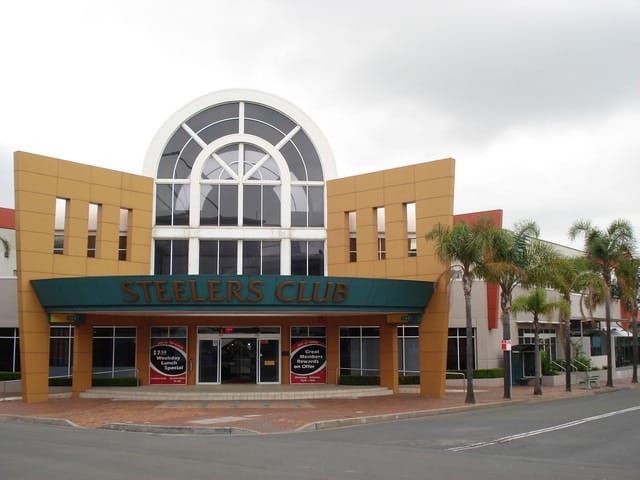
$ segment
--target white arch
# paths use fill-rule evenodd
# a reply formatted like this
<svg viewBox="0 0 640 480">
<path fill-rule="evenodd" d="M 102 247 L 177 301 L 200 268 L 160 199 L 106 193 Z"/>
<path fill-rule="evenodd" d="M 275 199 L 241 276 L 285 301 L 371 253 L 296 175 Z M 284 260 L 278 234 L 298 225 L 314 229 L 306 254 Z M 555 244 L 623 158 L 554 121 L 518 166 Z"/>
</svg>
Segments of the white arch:
<svg viewBox="0 0 640 480">
<path fill-rule="evenodd" d="M 336 168 L 334 159 L 328 143 L 319 127 L 301 110 L 291 103 L 277 96 L 256 90 L 242 89 L 230 89 L 211 93 L 198 98 L 184 106 L 173 114 L 160 128 L 154 137 L 148 149 L 143 167 L 143 175 L 156 178 L 158 166 L 161 156 L 168 141 L 184 122 L 196 114 L 208 108 L 222 103 L 239 102 L 250 102 L 264 105 L 279 111 L 290 118 L 304 130 L 318 153 L 325 181 L 336 177 Z"/>
</svg>

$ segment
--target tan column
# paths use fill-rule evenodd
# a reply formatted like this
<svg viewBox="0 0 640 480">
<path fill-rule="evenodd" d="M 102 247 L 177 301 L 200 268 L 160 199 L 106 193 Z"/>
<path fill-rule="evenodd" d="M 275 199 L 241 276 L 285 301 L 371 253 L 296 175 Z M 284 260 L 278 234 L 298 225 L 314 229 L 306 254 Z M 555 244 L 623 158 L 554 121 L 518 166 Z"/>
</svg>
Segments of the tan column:
<svg viewBox="0 0 640 480">
<path fill-rule="evenodd" d="M 91 388 L 92 382 L 92 358 L 93 328 L 89 321 L 75 326 L 74 331 L 73 359 L 72 382 L 72 394 L 73 398 L 78 398 L 81 392 Z"/>
<path fill-rule="evenodd" d="M 28 403 L 48 401 L 49 342 L 50 338 L 50 329 L 44 313 L 20 311 L 20 327 L 19 334 L 21 362 L 22 394 L 23 400 Z"/>
<path fill-rule="evenodd" d="M 139 323 L 137 328 L 136 349 L 136 363 L 137 375 L 139 379 L 139 383 L 142 385 L 149 385 L 149 354 L 150 340 L 149 335 L 150 335 L 148 318 L 144 321 Z"/>
<path fill-rule="evenodd" d="M 419 331 L 420 367 L 420 395 L 435 397 L 443 397 L 445 393 L 447 343 L 448 333 L 448 305 L 446 288 L 436 288 L 425 313 Z"/>
<path fill-rule="evenodd" d="M 339 328 L 338 324 L 329 319 L 326 329 L 327 336 L 326 340 L 327 344 L 326 346 L 327 356 L 327 384 L 337 384 L 339 375 L 338 369 L 339 367 Z"/>
<path fill-rule="evenodd" d="M 399 393 L 398 358 L 397 326 L 394 324 L 385 323 L 380 326 L 380 385 L 390 389 L 395 393 Z"/>
</svg>

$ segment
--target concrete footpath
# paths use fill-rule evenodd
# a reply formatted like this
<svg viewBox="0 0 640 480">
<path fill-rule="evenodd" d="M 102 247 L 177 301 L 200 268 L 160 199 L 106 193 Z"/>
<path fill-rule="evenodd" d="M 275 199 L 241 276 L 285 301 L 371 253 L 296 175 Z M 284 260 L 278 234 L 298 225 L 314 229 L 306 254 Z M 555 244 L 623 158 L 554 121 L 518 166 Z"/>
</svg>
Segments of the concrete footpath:
<svg viewBox="0 0 640 480">
<path fill-rule="evenodd" d="M 502 387 L 475 387 L 475 404 L 465 404 L 465 393 L 461 390 L 447 390 L 445 398 L 427 398 L 419 396 L 416 389 L 406 388 L 399 395 L 348 399 L 229 401 L 160 401 L 52 398 L 48 402 L 29 404 L 17 399 L 0 398 L 0 421 L 17 421 L 65 424 L 83 428 L 107 428 L 121 430 L 164 433 L 229 434 L 256 433 L 276 433 L 329 428 L 420 417 L 468 410 L 553 400 L 605 393 L 624 388 L 639 388 L 637 384 L 631 384 L 629 379 L 617 380 L 614 389 L 605 387 L 589 389 L 574 384 L 572 392 L 566 392 L 564 386 L 543 387 L 543 396 L 533 396 L 533 387 L 513 386 L 512 400 L 504 400 Z"/>
</svg>

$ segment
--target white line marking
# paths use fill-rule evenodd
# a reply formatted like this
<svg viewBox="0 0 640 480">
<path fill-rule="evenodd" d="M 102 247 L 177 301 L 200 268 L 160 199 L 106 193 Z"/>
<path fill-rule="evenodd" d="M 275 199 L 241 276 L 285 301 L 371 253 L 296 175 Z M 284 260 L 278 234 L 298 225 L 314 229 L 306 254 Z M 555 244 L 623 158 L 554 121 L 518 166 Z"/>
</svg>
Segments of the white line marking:
<svg viewBox="0 0 640 480">
<path fill-rule="evenodd" d="M 636 406 L 620 410 L 606 413 L 577 420 L 558 425 L 522 433 L 502 437 L 491 441 L 475 443 L 458 447 L 449 448 L 448 451 L 456 452 L 480 448 L 497 444 L 505 443 L 520 439 L 555 431 L 572 427 L 593 421 L 599 420 L 613 416 L 640 410 L 640 406 Z"/>
</svg>

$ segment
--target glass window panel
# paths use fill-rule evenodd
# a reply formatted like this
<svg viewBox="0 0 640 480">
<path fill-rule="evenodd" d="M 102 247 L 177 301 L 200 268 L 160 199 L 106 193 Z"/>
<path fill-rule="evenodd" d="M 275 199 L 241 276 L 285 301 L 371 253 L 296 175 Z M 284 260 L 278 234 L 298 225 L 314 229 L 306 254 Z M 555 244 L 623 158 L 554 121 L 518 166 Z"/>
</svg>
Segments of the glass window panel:
<svg viewBox="0 0 640 480">
<path fill-rule="evenodd" d="M 136 348 L 135 338 L 115 338 L 114 363 L 114 376 L 119 377 L 129 377 L 136 376 L 135 358 Z"/>
<path fill-rule="evenodd" d="M 324 276 L 324 241 L 308 241 L 308 275 L 315 276 Z"/>
<path fill-rule="evenodd" d="M 171 274 L 175 275 L 186 274 L 188 273 L 188 240 L 173 240 L 172 259 L 172 269 Z"/>
<path fill-rule="evenodd" d="M 199 358 L 198 363 L 198 383 L 218 383 L 218 353 L 219 339 L 199 339 L 198 354 Z"/>
<path fill-rule="evenodd" d="M 93 350 L 92 354 L 94 373 L 97 372 L 112 371 L 113 349 L 113 338 L 93 338 Z"/>
<path fill-rule="evenodd" d="M 113 336 L 113 328 L 111 327 L 94 327 L 93 330 L 93 337 L 109 337 Z"/>
<path fill-rule="evenodd" d="M 237 119 L 239 115 L 239 104 L 236 102 L 222 104 L 213 106 L 201 111 L 192 117 L 186 122 L 189 127 L 196 132 L 200 131 L 208 126 L 219 122 L 223 120 L 233 119 Z"/>
<path fill-rule="evenodd" d="M 378 337 L 379 335 L 379 328 L 377 327 L 363 327 L 362 330 L 362 336 L 365 337 Z"/>
<path fill-rule="evenodd" d="M 309 336 L 312 337 L 325 337 L 326 335 L 326 328 L 324 327 L 309 327 Z"/>
<path fill-rule="evenodd" d="M 218 327 L 198 327 L 198 334 L 216 334 L 220 333 L 220 328 Z"/>
<path fill-rule="evenodd" d="M 219 205 L 220 217 L 220 225 L 231 225 L 238 226 L 238 189 L 237 185 L 220 185 L 220 201 Z"/>
<path fill-rule="evenodd" d="M 292 226 L 307 226 L 307 214 L 308 210 L 307 193 L 307 186 L 293 185 L 291 187 L 291 222 Z"/>
<path fill-rule="evenodd" d="M 277 184 L 272 186 L 263 186 L 263 200 L 262 204 L 263 210 L 263 226 L 281 226 L 281 215 L 280 192 L 281 187 Z"/>
<path fill-rule="evenodd" d="M 219 241 L 219 274 L 237 274 L 237 267 L 238 263 L 237 258 L 237 241 Z"/>
<path fill-rule="evenodd" d="M 286 160 L 290 173 L 292 181 L 304 181 L 308 180 L 304 163 L 300 154 L 295 145 L 289 140 L 280 150 L 280 152 Z"/>
<path fill-rule="evenodd" d="M 168 142 L 165 148 L 158 166 L 157 178 L 162 179 L 167 179 L 174 178 L 174 172 L 178 158 L 183 147 L 192 138 L 180 127 L 179 127 Z"/>
<path fill-rule="evenodd" d="M 154 273 L 158 275 L 167 274 L 171 273 L 171 240 L 155 240 L 154 244 L 155 244 Z"/>
<path fill-rule="evenodd" d="M 0 371 L 8 372 L 12 372 L 14 369 L 14 351 L 15 339 L 11 338 L 0 338 Z"/>
<path fill-rule="evenodd" d="M 186 338 L 187 336 L 187 328 L 185 327 L 170 327 L 169 330 L 169 336 L 172 338 Z"/>
<path fill-rule="evenodd" d="M 362 338 L 362 361 L 363 375 L 377 375 L 379 372 L 379 338 Z"/>
<path fill-rule="evenodd" d="M 232 144 L 219 149 L 216 153 L 221 160 L 234 172 L 238 175 L 239 153 L 239 144 Z M 220 168 L 218 176 L 214 178 L 224 179 L 231 179 L 232 177 L 228 172 L 220 167 L 220 165 L 214 158 L 213 162 Z M 213 179 L 214 177 L 209 177 Z"/>
<path fill-rule="evenodd" d="M 404 367 L 406 371 L 415 372 L 419 372 L 419 338 L 404 338 L 404 355 L 405 363 Z"/>
<path fill-rule="evenodd" d="M 151 337 L 154 338 L 165 338 L 169 336 L 169 328 L 167 327 L 152 327 L 151 330 Z"/>
<path fill-rule="evenodd" d="M 197 132 L 201 139 L 207 144 L 209 144 L 218 139 L 228 135 L 234 134 L 239 132 L 239 121 L 236 119 L 229 119 L 213 124 L 212 124 Z"/>
<path fill-rule="evenodd" d="M 259 120 L 285 133 L 289 133 L 296 125 L 293 121 L 281 113 L 268 107 L 252 103 L 245 103 L 245 118 Z"/>
<path fill-rule="evenodd" d="M 361 331 L 359 327 L 341 327 L 340 330 L 340 336 L 343 337 L 360 337 L 360 333 Z"/>
<path fill-rule="evenodd" d="M 279 378 L 279 359 L 280 355 L 279 340 L 275 339 L 262 339 L 259 346 L 260 350 L 259 360 L 260 358 L 260 382 L 278 382 Z"/>
<path fill-rule="evenodd" d="M 156 184 L 156 225 L 171 225 L 172 199 L 173 192 L 172 185 L 164 184 Z"/>
<path fill-rule="evenodd" d="M 308 188 L 309 200 L 309 227 L 320 227 L 324 226 L 324 187 L 311 186 Z"/>
<path fill-rule="evenodd" d="M 115 330 L 115 335 L 118 337 L 128 337 L 135 338 L 136 336 L 136 328 L 134 327 L 116 327 Z"/>
<path fill-rule="evenodd" d="M 291 255 L 290 259 L 291 263 L 291 275 L 307 275 L 307 241 L 291 241 Z"/>
<path fill-rule="evenodd" d="M 16 335 L 15 329 L 13 328 L 0 328 L 0 337 L 15 337 Z"/>
<path fill-rule="evenodd" d="M 245 275 L 260 274 L 260 241 L 243 241 L 243 274 Z"/>
<path fill-rule="evenodd" d="M 218 274 L 218 240 L 200 240 L 199 272 L 201 274 Z"/>
<path fill-rule="evenodd" d="M 275 161 L 272 157 L 269 157 L 262 165 L 258 170 L 251 178 L 251 179 L 267 181 L 273 181 L 280 180 L 280 174 L 279 169 Z"/>
<path fill-rule="evenodd" d="M 244 210 L 243 215 L 243 225 L 250 226 L 261 226 L 261 211 L 262 207 L 261 186 L 257 185 L 244 185 L 243 202 L 243 206 Z"/>
<path fill-rule="evenodd" d="M 217 226 L 219 221 L 219 211 L 218 207 L 219 199 L 219 185 L 201 185 L 201 200 L 200 223 L 202 225 L 213 225 Z"/>
<path fill-rule="evenodd" d="M 346 375 L 361 375 L 361 346 L 359 338 L 340 338 L 340 373 Z"/>
<path fill-rule="evenodd" d="M 181 184 L 179 185 L 174 185 L 174 197 L 173 220 L 173 225 L 189 225 L 189 194 L 190 186 L 185 184 Z"/>
<path fill-rule="evenodd" d="M 272 126 L 255 120 L 249 119 L 245 119 L 245 133 L 257 136 L 267 141 L 273 145 L 276 145 L 284 136 L 284 134 L 276 129 Z"/>
<path fill-rule="evenodd" d="M 179 179 L 185 179 L 190 178 L 192 168 L 198 155 L 199 155 L 202 149 L 193 139 L 189 139 L 182 149 L 175 166 L 175 171 L 174 178 Z"/>
<path fill-rule="evenodd" d="M 262 241 L 262 275 L 275 274 L 280 274 L 280 241 Z"/>
<path fill-rule="evenodd" d="M 308 179 L 312 181 L 320 181 L 324 180 L 320 160 L 314 146 L 304 131 L 300 130 L 293 138 L 292 140 L 302 154 L 302 157 L 308 173 Z"/>
</svg>

